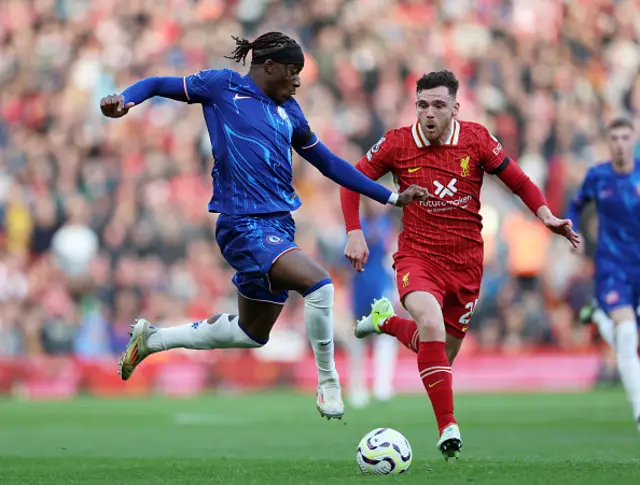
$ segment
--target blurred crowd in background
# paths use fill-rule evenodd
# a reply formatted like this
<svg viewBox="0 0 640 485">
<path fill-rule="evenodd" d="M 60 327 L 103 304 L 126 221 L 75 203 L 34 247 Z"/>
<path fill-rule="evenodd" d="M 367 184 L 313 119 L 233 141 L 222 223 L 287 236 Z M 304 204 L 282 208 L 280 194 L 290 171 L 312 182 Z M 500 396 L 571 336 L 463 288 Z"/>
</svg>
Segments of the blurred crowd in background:
<svg viewBox="0 0 640 485">
<path fill-rule="evenodd" d="M 0 8 L 0 355 L 76 353 L 87 357 L 120 353 L 127 339 L 126 330 L 134 318 L 142 315 L 160 325 L 178 324 L 235 309 L 235 290 L 230 280 L 233 272 L 222 258 L 214 240 L 215 215 L 206 212 L 210 191 L 211 150 L 199 107 L 156 98 L 119 120 L 104 119 L 99 112 L 99 99 L 149 75 L 186 75 L 207 68 L 249 69 L 224 58 L 235 47 L 231 34 L 252 38 L 266 31 L 281 30 L 301 42 L 307 58 L 298 99 L 313 129 L 331 149 L 354 164 L 388 129 L 414 122 L 415 82 L 424 72 L 448 68 L 460 78 L 460 118 L 485 124 L 546 194 L 553 211 L 561 215 L 588 167 L 608 157 L 602 129 L 611 118 L 624 113 L 637 120 L 640 107 L 640 4 L 633 0 L 279 0 L 2 0 Z M 485 281 L 468 340 L 470 348 L 516 352 L 541 345 L 570 350 L 584 349 L 596 342 L 591 331 L 577 323 L 577 310 L 592 298 L 592 261 L 597 220 L 585 217 L 585 255 L 573 254 L 564 240 L 554 239 L 507 190 L 487 176 L 483 193 L 486 248 Z M 299 245 L 327 266 L 336 281 L 336 325 L 349 326 L 352 319 L 349 281 L 353 274 L 342 256 L 345 240 L 337 186 L 297 157 L 294 162 L 295 185 L 304 205 L 295 215 Z M 301 299 L 293 296 L 278 325 L 282 329 L 303 333 Z"/>
</svg>

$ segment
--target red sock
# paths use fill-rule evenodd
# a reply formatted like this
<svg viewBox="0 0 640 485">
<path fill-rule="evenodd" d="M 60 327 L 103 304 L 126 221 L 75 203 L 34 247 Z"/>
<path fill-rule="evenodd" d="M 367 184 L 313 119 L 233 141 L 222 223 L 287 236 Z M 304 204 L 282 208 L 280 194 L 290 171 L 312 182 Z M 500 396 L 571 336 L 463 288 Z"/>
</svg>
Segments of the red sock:
<svg viewBox="0 0 640 485">
<path fill-rule="evenodd" d="M 420 343 L 417 360 L 420 377 L 426 390 L 432 405 L 440 433 L 449 425 L 456 423 L 454 416 L 454 407 L 452 383 L 452 373 L 445 350 L 445 346 L 444 342 L 432 341 Z"/>
<path fill-rule="evenodd" d="M 403 345 L 417 353 L 418 349 L 420 343 L 416 324 L 414 320 L 394 316 L 389 318 L 388 318 L 384 324 L 380 326 L 380 330 L 384 333 L 396 337 Z"/>
</svg>

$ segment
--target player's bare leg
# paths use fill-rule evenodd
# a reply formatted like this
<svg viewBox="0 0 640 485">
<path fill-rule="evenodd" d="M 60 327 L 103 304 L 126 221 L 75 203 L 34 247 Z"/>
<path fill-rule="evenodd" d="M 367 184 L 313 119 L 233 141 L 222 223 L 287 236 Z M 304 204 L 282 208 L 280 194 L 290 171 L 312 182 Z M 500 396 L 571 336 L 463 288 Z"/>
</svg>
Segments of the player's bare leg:
<svg viewBox="0 0 640 485">
<path fill-rule="evenodd" d="M 614 342 L 618 368 L 625 391 L 632 407 L 633 415 L 639 430 L 640 430 L 640 359 L 638 355 L 638 333 L 635 312 L 631 306 L 624 306 L 615 309 L 609 313 L 615 324 L 615 337 Z"/>
<path fill-rule="evenodd" d="M 305 324 L 310 342 L 315 355 L 318 372 L 317 405 L 318 410 L 323 417 L 341 419 L 344 413 L 344 408 L 339 377 L 335 366 L 334 353 L 334 336 L 333 307 L 334 289 L 329 273 L 301 251 L 295 250 L 282 255 L 274 264 L 269 274 L 269 278 L 273 288 L 293 290 L 298 291 L 305 299 Z"/>
<path fill-rule="evenodd" d="M 593 301 L 583 307 L 579 313 L 579 320 L 583 325 L 594 323 L 597 327 L 602 338 L 611 348 L 615 348 L 615 324 L 611 318 L 599 307 L 597 301 Z"/>
<path fill-rule="evenodd" d="M 147 357 L 153 353 L 176 348 L 184 348 L 206 350 L 229 348 L 256 348 L 266 344 L 271 330 L 284 306 L 283 305 L 247 299 L 238 293 L 238 315 L 218 314 L 204 320 L 182 325 L 158 329 L 145 319 L 138 319 L 132 327 L 130 339 L 120 364 L 120 373 L 123 380 L 129 379 L 138 365 Z"/>
</svg>

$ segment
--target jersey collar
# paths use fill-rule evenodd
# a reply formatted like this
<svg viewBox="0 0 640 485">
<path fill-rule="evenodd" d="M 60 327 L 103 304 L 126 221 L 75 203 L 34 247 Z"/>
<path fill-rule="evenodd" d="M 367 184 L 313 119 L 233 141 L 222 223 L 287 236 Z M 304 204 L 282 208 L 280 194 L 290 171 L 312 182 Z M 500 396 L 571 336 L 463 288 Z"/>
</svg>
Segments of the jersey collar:
<svg viewBox="0 0 640 485">
<path fill-rule="evenodd" d="M 430 142 L 427 140 L 418 120 L 412 127 L 412 134 L 414 141 L 419 148 L 423 148 L 429 146 Z M 459 136 L 460 132 L 460 124 L 456 119 L 452 119 L 450 133 L 450 135 L 445 145 L 458 145 Z"/>
</svg>

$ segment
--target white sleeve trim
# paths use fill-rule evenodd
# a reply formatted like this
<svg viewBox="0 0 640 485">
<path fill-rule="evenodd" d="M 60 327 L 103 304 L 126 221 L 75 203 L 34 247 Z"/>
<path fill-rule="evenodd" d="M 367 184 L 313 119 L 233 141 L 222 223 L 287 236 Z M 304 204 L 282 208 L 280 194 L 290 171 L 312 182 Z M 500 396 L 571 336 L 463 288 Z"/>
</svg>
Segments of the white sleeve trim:
<svg viewBox="0 0 640 485">
<path fill-rule="evenodd" d="M 190 98 L 188 93 L 186 81 L 186 77 L 183 77 L 183 87 L 185 95 L 187 99 L 187 101 L 190 101 Z"/>
</svg>

